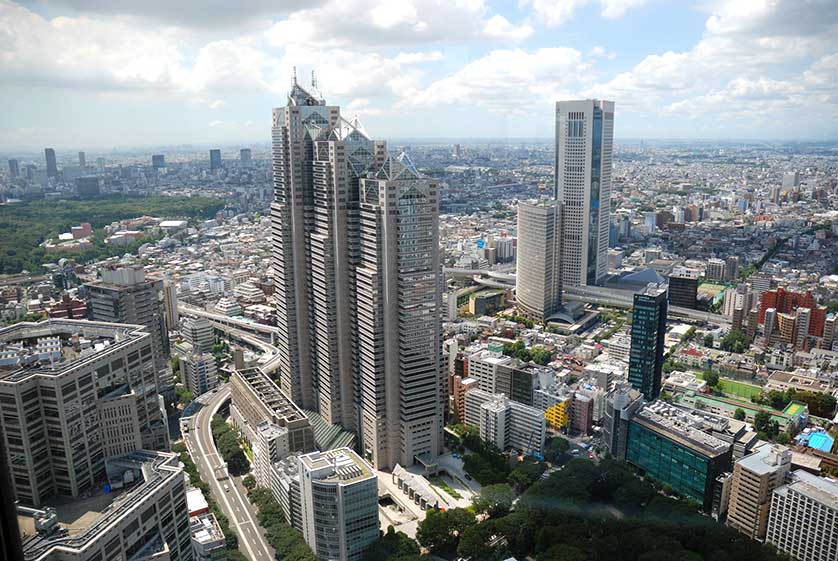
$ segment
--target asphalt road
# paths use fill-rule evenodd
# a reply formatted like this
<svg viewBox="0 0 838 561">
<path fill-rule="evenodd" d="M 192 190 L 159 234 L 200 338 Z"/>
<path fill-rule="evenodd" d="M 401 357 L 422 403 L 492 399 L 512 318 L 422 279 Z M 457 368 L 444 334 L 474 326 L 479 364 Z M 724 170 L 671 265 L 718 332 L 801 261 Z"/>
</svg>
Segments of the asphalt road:
<svg viewBox="0 0 838 561">
<path fill-rule="evenodd" d="M 206 405 L 192 419 L 190 429 L 185 439 L 188 450 L 200 473 L 202 479 L 208 483 L 212 494 L 221 509 L 229 519 L 231 527 L 237 532 L 239 539 L 239 549 L 252 561 L 270 561 L 274 559 L 274 551 L 268 544 L 264 537 L 264 532 L 258 525 L 255 509 L 246 498 L 245 490 L 238 481 L 231 477 L 220 481 L 216 479 L 216 468 L 224 462 L 215 446 L 211 432 L 211 418 L 230 397 L 230 385 L 221 385 Z"/>
</svg>

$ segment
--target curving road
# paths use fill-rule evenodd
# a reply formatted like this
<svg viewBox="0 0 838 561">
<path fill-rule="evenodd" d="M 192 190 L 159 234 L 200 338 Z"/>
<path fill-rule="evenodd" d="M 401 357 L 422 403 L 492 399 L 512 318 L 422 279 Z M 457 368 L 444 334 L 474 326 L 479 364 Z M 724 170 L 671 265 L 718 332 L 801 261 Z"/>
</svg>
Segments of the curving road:
<svg viewBox="0 0 838 561">
<path fill-rule="evenodd" d="M 211 420 L 224 403 L 230 399 L 230 384 L 224 384 L 217 389 L 208 402 L 191 420 L 189 430 L 185 435 L 186 446 L 201 475 L 202 479 L 208 483 L 212 494 L 221 509 L 230 521 L 230 527 L 235 530 L 239 538 L 239 549 L 252 561 L 270 561 L 274 559 L 274 550 L 268 545 L 262 528 L 258 526 L 255 508 L 248 502 L 244 489 L 239 482 L 232 478 L 216 480 L 216 468 L 223 464 L 223 460 L 217 450 L 212 437 L 211 428 Z"/>
</svg>

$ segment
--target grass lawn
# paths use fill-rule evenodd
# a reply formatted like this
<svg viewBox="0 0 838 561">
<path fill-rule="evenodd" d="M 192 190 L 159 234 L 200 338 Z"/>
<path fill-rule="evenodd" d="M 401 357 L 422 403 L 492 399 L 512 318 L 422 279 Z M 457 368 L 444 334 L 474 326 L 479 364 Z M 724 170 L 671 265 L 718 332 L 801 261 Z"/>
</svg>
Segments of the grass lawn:
<svg viewBox="0 0 838 561">
<path fill-rule="evenodd" d="M 439 477 L 430 477 L 430 482 L 434 485 L 440 488 L 452 497 L 456 499 L 462 499 L 463 497 L 457 491 L 452 488 L 443 480 Z"/>
<path fill-rule="evenodd" d="M 737 396 L 749 400 L 752 396 L 761 394 L 763 388 L 758 386 L 725 378 L 720 378 L 719 383 L 721 391 L 725 394 Z M 703 374 L 697 373 L 698 377 L 703 378 Z"/>
</svg>

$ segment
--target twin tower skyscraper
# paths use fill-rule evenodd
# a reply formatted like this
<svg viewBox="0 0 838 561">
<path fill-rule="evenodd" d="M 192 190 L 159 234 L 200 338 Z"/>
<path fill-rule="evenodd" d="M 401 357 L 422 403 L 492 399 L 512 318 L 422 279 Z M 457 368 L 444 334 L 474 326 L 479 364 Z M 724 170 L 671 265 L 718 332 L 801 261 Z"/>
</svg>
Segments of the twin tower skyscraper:
<svg viewBox="0 0 838 561">
<path fill-rule="evenodd" d="M 614 102 L 601 100 L 557 101 L 555 128 L 555 189 L 552 198 L 535 203 L 519 203 L 518 226 L 518 257 L 516 298 L 521 311 L 526 315 L 540 321 L 562 318 L 562 294 L 564 287 L 596 285 L 606 276 L 609 231 L 614 117 Z"/>
<path fill-rule="evenodd" d="M 272 155 L 275 198 L 271 208 L 272 260 L 277 314 L 280 388 L 299 406 L 319 413 L 325 421 L 355 432 L 361 453 L 377 468 L 386 469 L 434 459 L 441 451 L 445 395 L 441 370 L 441 297 L 442 277 L 439 253 L 439 193 L 435 182 L 420 175 L 407 154 L 389 155 L 385 142 L 371 139 L 357 119 L 343 119 L 338 106 L 328 106 L 314 85 L 303 88 L 295 79 L 286 106 L 272 110 Z"/>
</svg>

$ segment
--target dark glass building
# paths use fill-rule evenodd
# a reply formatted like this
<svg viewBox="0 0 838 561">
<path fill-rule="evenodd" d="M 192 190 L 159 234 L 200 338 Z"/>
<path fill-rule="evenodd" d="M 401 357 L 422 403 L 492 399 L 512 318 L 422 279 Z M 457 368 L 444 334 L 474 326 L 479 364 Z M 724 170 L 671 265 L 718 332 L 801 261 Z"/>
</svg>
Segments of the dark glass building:
<svg viewBox="0 0 838 561">
<path fill-rule="evenodd" d="M 731 469 L 732 453 L 731 444 L 692 425 L 688 414 L 679 408 L 661 401 L 656 401 L 640 409 L 629 423 L 626 456 L 626 461 L 639 469 L 645 474 L 670 487 L 678 494 L 696 502 L 708 513 L 712 509 L 714 493 L 719 475 Z"/>
<path fill-rule="evenodd" d="M 671 305 L 693 309 L 698 309 L 697 290 L 698 292 L 699 279 L 698 271 L 691 269 L 677 268 L 669 278 L 669 302 Z"/>
<path fill-rule="evenodd" d="M 220 149 L 212 149 L 209 151 L 210 157 L 210 170 L 213 171 L 221 169 L 222 166 L 221 153 Z"/>
<path fill-rule="evenodd" d="M 55 150 L 51 148 L 45 148 L 45 155 L 47 176 L 51 178 L 57 177 L 58 173 L 56 157 Z"/>
<path fill-rule="evenodd" d="M 663 284 L 649 284 L 642 292 L 634 295 L 628 377 L 630 384 L 650 401 L 655 399 L 660 395 L 667 308 L 667 286 Z"/>
<path fill-rule="evenodd" d="M 166 167 L 165 160 L 165 156 L 161 154 L 152 155 L 152 167 L 155 169 L 161 169 Z"/>
</svg>

